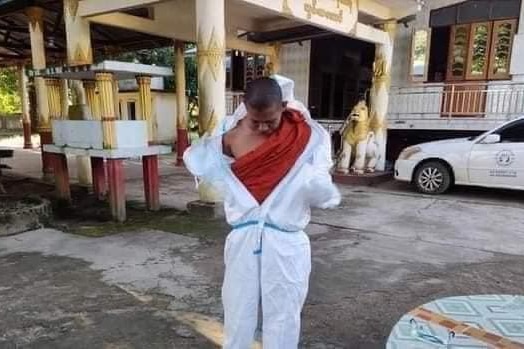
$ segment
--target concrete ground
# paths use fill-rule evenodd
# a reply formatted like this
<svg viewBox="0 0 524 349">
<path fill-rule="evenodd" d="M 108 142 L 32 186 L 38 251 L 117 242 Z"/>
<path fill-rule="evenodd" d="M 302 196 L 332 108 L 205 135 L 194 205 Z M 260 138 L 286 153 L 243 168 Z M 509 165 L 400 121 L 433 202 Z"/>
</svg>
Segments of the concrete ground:
<svg viewBox="0 0 524 349">
<path fill-rule="evenodd" d="M 417 306 L 437 298 L 455 295 L 497 293 L 521 294 L 524 287 L 524 200 L 521 193 L 459 188 L 448 196 L 428 197 L 413 193 L 408 186 L 392 182 L 377 188 L 342 187 L 344 201 L 337 210 L 314 212 L 308 231 L 312 242 L 313 264 L 309 296 L 303 314 L 303 348 L 383 348 L 392 327 L 402 315 Z M 0 239 L 0 348 L 218 348 L 221 341 L 220 285 L 223 271 L 222 250 L 227 228 L 217 228 L 214 234 L 192 234 L 182 224 L 174 233 L 143 227 L 100 238 L 90 238 L 51 229 L 43 229 Z M 171 158 L 164 158 L 162 164 L 161 201 L 166 206 L 183 209 L 186 203 L 196 197 L 193 180 L 182 171 L 174 168 Z M 139 163 L 128 161 L 128 199 L 143 200 Z M 17 156 L 25 161 L 15 171 L 32 174 L 29 167 L 39 168 L 30 152 L 17 151 Z"/>
</svg>

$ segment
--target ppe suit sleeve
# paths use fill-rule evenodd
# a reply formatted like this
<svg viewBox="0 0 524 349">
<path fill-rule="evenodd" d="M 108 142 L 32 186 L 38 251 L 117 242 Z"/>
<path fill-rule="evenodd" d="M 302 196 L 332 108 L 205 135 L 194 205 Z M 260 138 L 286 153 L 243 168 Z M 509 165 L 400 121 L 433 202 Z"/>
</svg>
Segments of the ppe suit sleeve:
<svg viewBox="0 0 524 349">
<path fill-rule="evenodd" d="M 310 204 L 313 207 L 324 209 L 333 208 L 339 205 L 341 201 L 341 195 L 338 189 L 334 184 L 332 180 L 331 171 L 333 164 L 331 153 L 331 140 L 328 132 L 322 129 L 322 141 L 320 146 L 316 149 L 311 162 L 312 171 L 306 185 Z"/>
<path fill-rule="evenodd" d="M 183 157 L 187 170 L 201 181 L 211 184 L 219 181 L 221 174 L 223 174 L 220 161 L 217 156 L 216 151 L 213 147 L 214 138 L 203 138 L 186 150 Z"/>
</svg>

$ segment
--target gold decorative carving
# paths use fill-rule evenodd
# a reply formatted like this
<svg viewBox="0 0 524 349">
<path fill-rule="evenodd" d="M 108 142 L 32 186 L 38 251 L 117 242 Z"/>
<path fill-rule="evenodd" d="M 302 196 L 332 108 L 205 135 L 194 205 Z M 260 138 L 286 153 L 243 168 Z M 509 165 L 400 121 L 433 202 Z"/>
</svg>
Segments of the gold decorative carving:
<svg viewBox="0 0 524 349">
<path fill-rule="evenodd" d="M 43 14 L 44 12 L 42 8 L 38 7 L 28 7 L 25 12 L 29 20 L 30 26 L 32 31 L 35 32 L 39 29 L 42 30 Z"/>
<path fill-rule="evenodd" d="M 340 8 L 337 12 L 332 11 L 322 8 L 318 7 L 318 0 L 312 0 L 311 4 L 307 3 L 304 4 L 304 10 L 306 13 L 308 21 L 315 15 L 338 23 L 342 23 L 343 19 L 343 12 Z"/>
<path fill-rule="evenodd" d="M 374 88 L 377 88 L 379 85 L 384 84 L 389 84 L 390 78 L 390 76 L 385 55 L 381 53 L 375 59 L 373 70 L 374 70 L 374 74 L 373 81 L 375 85 Z"/>
<path fill-rule="evenodd" d="M 68 15 L 74 19 L 77 15 L 79 0 L 64 0 L 64 8 L 67 12 L 66 11 L 66 15 Z"/>
<path fill-rule="evenodd" d="M 346 6 L 350 8 L 350 10 L 352 10 L 353 4 L 353 0 L 337 0 L 337 9 L 338 7 L 339 9 L 341 4 Z"/>
<path fill-rule="evenodd" d="M 206 119 L 204 131 L 204 133 L 208 133 L 212 132 L 215 128 L 217 124 L 218 118 L 216 113 L 214 109 L 213 108 Z"/>
<path fill-rule="evenodd" d="M 101 120 L 100 113 L 100 107 L 99 98 L 98 94 L 96 90 L 96 84 L 93 80 L 88 80 L 83 82 L 84 87 L 86 95 L 86 100 L 87 104 L 90 109 L 93 120 Z"/>
<path fill-rule="evenodd" d="M 113 122 L 115 119 L 115 106 L 114 101 L 115 99 L 113 85 L 113 74 L 102 72 L 100 73 L 96 73 L 96 85 L 99 92 L 100 100 L 100 113 L 102 121 L 103 131 L 103 138 L 104 148 L 111 149 L 116 145 L 116 141 L 114 131 Z"/>
<path fill-rule="evenodd" d="M 371 114 L 370 125 L 369 125 L 371 130 L 375 132 L 375 133 L 379 131 L 383 131 L 387 130 L 387 122 L 384 117 L 379 117 L 379 116 L 374 110 Z"/>
<path fill-rule="evenodd" d="M 47 96 L 49 115 L 51 119 L 61 119 L 61 107 L 60 84 L 60 80 L 51 78 L 47 78 L 45 82 L 47 89 Z"/>
<path fill-rule="evenodd" d="M 49 120 L 44 120 L 44 116 L 43 114 L 39 114 L 38 118 L 39 122 L 37 129 L 39 133 L 52 131 L 51 130 L 51 126 Z"/>
<path fill-rule="evenodd" d="M 80 43 L 79 42 L 76 46 L 75 52 L 74 53 L 73 62 L 71 62 L 71 65 L 84 65 L 91 64 L 92 62 L 92 53 L 90 47 L 87 48 L 87 52 L 83 50 Z"/>
<path fill-rule="evenodd" d="M 137 76 L 136 79 L 138 84 L 139 94 L 139 98 L 141 110 L 141 118 L 147 122 L 148 132 L 148 141 L 154 141 L 155 137 L 154 121 L 152 119 L 152 108 L 151 85 L 151 76 Z"/>
<path fill-rule="evenodd" d="M 218 39 L 214 28 L 212 31 L 208 41 L 206 42 L 203 34 L 200 28 L 198 32 L 197 51 L 198 65 L 200 69 L 207 68 L 209 69 L 215 81 L 217 81 L 220 70 L 225 68 L 223 68 L 225 53 L 225 47 L 223 42 Z"/>
<path fill-rule="evenodd" d="M 283 0 L 282 3 L 282 13 L 289 15 L 292 15 L 292 11 L 289 5 L 289 1 L 291 0 Z"/>
<path fill-rule="evenodd" d="M 274 65 L 272 62 L 267 62 L 269 63 L 266 63 L 264 71 L 264 76 L 267 77 L 271 76 L 275 74 L 275 70 Z"/>
</svg>

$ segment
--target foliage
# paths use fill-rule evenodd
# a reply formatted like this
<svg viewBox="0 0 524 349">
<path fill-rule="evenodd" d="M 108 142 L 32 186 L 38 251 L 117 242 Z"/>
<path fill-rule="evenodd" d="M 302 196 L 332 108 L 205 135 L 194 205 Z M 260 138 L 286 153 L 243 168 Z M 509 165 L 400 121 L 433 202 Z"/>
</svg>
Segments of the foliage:
<svg viewBox="0 0 524 349">
<path fill-rule="evenodd" d="M 198 89 L 197 64 L 195 55 L 189 55 L 185 57 L 186 87 L 186 94 L 188 97 L 188 128 L 192 138 L 198 137 Z M 174 67 L 174 47 L 165 47 L 163 48 L 138 50 L 121 54 L 113 58 L 122 61 L 146 64 L 152 65 Z M 175 79 L 173 77 L 165 79 L 165 88 L 175 90 Z M 186 46 L 186 50 L 195 49 L 195 44 L 189 42 Z"/>
<path fill-rule="evenodd" d="M 146 49 L 123 53 L 114 58 L 118 60 L 151 65 L 173 67 L 174 63 L 174 47 L 162 47 L 164 48 Z M 196 56 L 191 56 L 185 58 L 186 64 L 186 93 L 191 96 L 197 96 L 197 77 Z M 165 87 L 168 89 L 175 90 L 175 82 L 174 78 L 167 78 L 165 81 Z M 185 48 L 190 49 L 194 47 L 194 44 L 187 44 Z"/>
<path fill-rule="evenodd" d="M 4 115 L 20 113 L 21 111 L 21 103 L 18 89 L 17 72 L 13 70 L 3 69 L 5 70 L 0 70 L 0 114 Z"/>
</svg>

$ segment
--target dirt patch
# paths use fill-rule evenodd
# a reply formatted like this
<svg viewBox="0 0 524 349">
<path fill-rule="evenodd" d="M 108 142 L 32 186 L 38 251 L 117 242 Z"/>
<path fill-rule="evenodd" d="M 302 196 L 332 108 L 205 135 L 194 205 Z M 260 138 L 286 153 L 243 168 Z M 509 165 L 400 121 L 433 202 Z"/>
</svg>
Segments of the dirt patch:
<svg viewBox="0 0 524 349">
<path fill-rule="evenodd" d="M 147 211 L 143 203 L 132 201 L 127 201 L 127 222 L 119 223 L 113 221 L 110 212 L 110 208 L 107 202 L 98 200 L 84 188 L 79 186 L 71 186 L 72 203 L 65 203 L 57 200 L 54 194 L 54 186 L 50 183 L 31 179 L 9 176 L 4 182 L 7 192 L 21 198 L 29 195 L 49 199 L 52 204 L 53 218 L 46 225 L 69 233 L 92 237 L 99 237 L 127 232 L 134 232 L 146 230 L 157 230 L 191 236 L 196 238 L 213 240 L 223 238 L 229 230 L 227 223 L 220 219 L 205 219 L 192 216 L 185 212 L 169 208 L 154 212 Z"/>
</svg>

